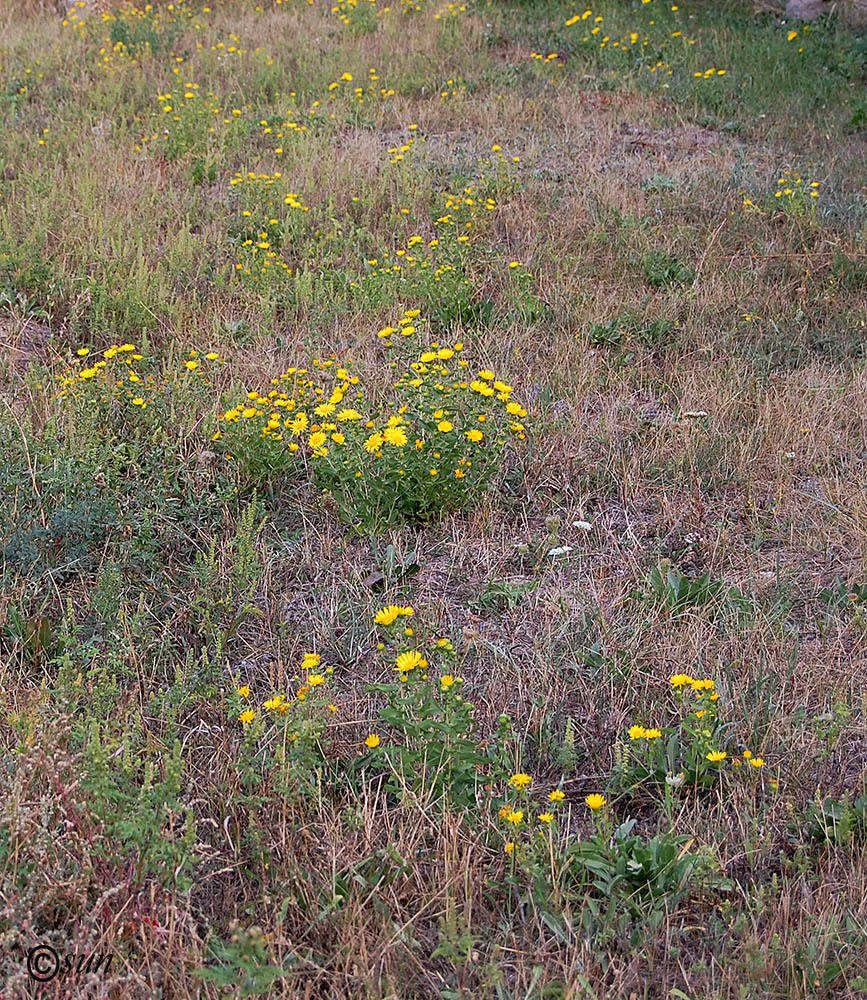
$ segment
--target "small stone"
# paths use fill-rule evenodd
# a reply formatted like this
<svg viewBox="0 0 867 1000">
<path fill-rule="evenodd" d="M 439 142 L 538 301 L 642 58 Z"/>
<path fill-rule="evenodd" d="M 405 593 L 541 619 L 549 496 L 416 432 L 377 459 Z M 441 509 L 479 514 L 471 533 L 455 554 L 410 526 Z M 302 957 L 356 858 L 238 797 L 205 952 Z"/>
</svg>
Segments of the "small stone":
<svg viewBox="0 0 867 1000">
<path fill-rule="evenodd" d="M 827 12 L 828 8 L 828 3 L 823 0 L 788 0 L 785 12 L 787 18 L 792 18 L 804 21 L 810 21 L 815 20 Z"/>
</svg>

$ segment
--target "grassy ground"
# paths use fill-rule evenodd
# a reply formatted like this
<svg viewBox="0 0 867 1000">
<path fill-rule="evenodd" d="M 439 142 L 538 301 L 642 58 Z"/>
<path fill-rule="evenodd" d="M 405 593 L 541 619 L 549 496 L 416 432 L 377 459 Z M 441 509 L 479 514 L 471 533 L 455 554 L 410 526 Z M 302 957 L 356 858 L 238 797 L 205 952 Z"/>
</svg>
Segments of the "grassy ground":
<svg viewBox="0 0 867 1000">
<path fill-rule="evenodd" d="M 0 13 L 0 682 L 4 707 L 0 871 L 1 997 L 794 998 L 867 996 L 867 703 L 865 697 L 867 326 L 867 40 L 833 22 L 804 27 L 737 3 L 647 2 L 461 4 L 212 0 L 210 6 L 56 14 L 35 4 Z M 28 974 L 27 953 L 40 944 L 63 956 L 112 955 L 110 970 L 64 970 L 42 987 Z"/>
</svg>

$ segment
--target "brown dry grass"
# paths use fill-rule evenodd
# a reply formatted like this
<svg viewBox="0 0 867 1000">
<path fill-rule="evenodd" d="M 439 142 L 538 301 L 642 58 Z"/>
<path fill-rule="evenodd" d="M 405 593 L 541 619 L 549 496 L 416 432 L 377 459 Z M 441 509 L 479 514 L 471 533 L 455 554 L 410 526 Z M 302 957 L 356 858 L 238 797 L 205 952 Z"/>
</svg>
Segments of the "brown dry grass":
<svg viewBox="0 0 867 1000">
<path fill-rule="evenodd" d="M 218 681 L 209 695 L 170 701 L 197 673 L 202 647 L 193 564 L 212 544 L 228 578 L 242 502 L 225 493 L 204 513 L 194 506 L 224 472 L 205 435 L 206 413 L 177 414 L 178 453 L 196 486 L 183 496 L 196 517 L 186 522 L 168 500 L 156 512 L 159 570 L 123 566 L 116 595 L 107 576 L 114 541 L 107 531 L 97 566 L 56 582 L 13 576 L 0 596 L 0 651 L 6 727 L 0 922 L 6 954 L 0 996 L 213 997 L 226 994 L 192 974 L 215 959 L 211 941 L 261 928 L 269 963 L 294 965 L 265 995 L 294 998 L 561 997 L 843 998 L 864 995 L 867 874 L 862 844 L 811 842 L 804 821 L 814 796 L 865 793 L 864 619 L 860 607 L 829 608 L 818 596 L 837 579 L 862 583 L 867 535 L 863 286 L 838 261 L 864 267 L 861 138 L 843 133 L 840 107 L 824 121 L 752 118 L 737 132 L 663 95 L 614 90 L 575 59 L 550 79 L 525 70 L 541 41 L 512 8 L 479 11 L 452 37 L 431 17 L 385 19 L 377 32 L 354 39 L 326 9 L 257 12 L 225 3 L 212 33 L 281 55 L 281 83 L 317 90 L 349 67 L 359 80 L 370 65 L 402 83 L 395 101 L 340 108 L 345 120 L 314 135 L 282 161 L 320 229 L 311 270 L 344 271 L 417 231 L 430 240 L 432 192 L 460 186 L 497 143 L 520 161 L 486 232 L 474 291 L 494 304 L 494 322 L 446 331 L 472 343 L 473 357 L 519 385 L 536 427 L 529 449 L 512 460 L 506 484 L 474 510 L 421 530 L 397 528 L 378 541 L 421 564 L 407 588 L 372 594 L 367 581 L 380 559 L 369 541 L 349 533 L 314 490 L 276 487 L 266 500 L 269 522 L 255 542 L 261 570 L 251 616 L 217 653 Z M 91 47 L 62 33 L 35 0 L 9 19 L 15 69 L 44 60 L 46 82 L 6 133 L 0 250 L 50 261 L 38 321 L 13 297 L 0 327 L 1 390 L 25 457 L 3 512 L 48 517 L 56 487 L 35 485 L 56 427 L 76 439 L 21 354 L 57 371 L 84 338 L 99 348 L 122 335 L 93 305 L 104 289 L 127 291 L 151 311 L 140 325 L 158 352 L 205 344 L 232 359 L 212 390 L 258 385 L 311 353 L 347 355 L 381 389 L 391 377 L 373 333 L 412 301 L 340 310 L 321 292 L 263 322 L 263 299 L 229 284 L 230 178 L 235 171 L 275 169 L 271 143 L 258 135 L 222 151 L 213 185 L 190 184 L 194 156 L 133 155 L 172 72 L 159 57 L 100 76 Z M 665 711 L 671 673 L 697 671 L 716 677 L 739 740 L 766 759 L 765 781 L 678 800 L 670 826 L 715 858 L 730 887 L 701 887 L 661 910 L 659 923 L 634 940 L 612 924 L 594 940 L 581 931 L 587 896 L 564 898 L 555 926 L 526 886 L 512 894 L 494 816 L 437 816 L 424 798 L 387 799 L 378 781 L 336 782 L 382 707 L 364 688 L 387 677 L 371 652 L 370 611 L 390 599 L 413 601 L 435 632 L 457 639 L 462 673 L 486 738 L 507 711 L 520 737 L 515 766 L 532 771 L 539 787 L 567 791 L 563 832 L 575 841 L 591 835 L 583 797 L 606 786 L 626 728 Z M 335 762 L 315 793 L 296 800 L 268 786 L 253 804 L 238 773 L 243 743 L 227 697 L 238 682 L 280 691 L 309 647 L 337 667 L 339 712 L 330 734 Z M 146 872 L 136 847 L 119 847 L 80 786 L 90 763 L 82 726 L 100 725 L 116 770 L 127 742 L 165 774 L 175 731 L 187 763 L 180 797 L 158 826 L 161 841 L 179 837 L 185 806 L 197 817 L 192 889 Z M 752 610 L 742 620 L 698 610 L 676 617 L 648 598 L 647 572 L 663 558 L 742 590 Z M 824 186 L 819 219 L 744 212 L 743 197 L 773 191 L 780 169 L 812 160 Z M 112 975 L 38 989 L 27 978 L 22 952 L 45 939 L 68 952 L 113 952 Z M 92 646 L 74 650 L 76 703 L 63 704 L 57 662 L 12 626 L 17 611 L 81 630 Z M 240 105 L 261 81 L 253 58 L 218 65 L 205 51 L 184 67 Z M 529 323 L 510 311 L 503 260 L 526 261 L 547 314 Z M 593 345 L 592 328 L 629 315 L 641 331 L 662 320 L 672 327 L 658 342 L 631 331 L 620 346 Z M 650 251 L 666 251 L 693 268 L 694 280 L 652 287 L 642 262 Z M 424 138 L 411 174 L 385 171 L 387 150 L 415 122 Z M 614 794 L 619 820 L 635 814 L 648 835 L 668 823 L 657 802 Z M 543 540 L 553 516 L 569 560 L 522 559 L 515 545 Z M 538 584 L 511 608 L 481 602 L 488 581 Z M 147 454 L 129 475 L 171 499 L 186 480 L 149 469 Z M 451 103 L 436 96 L 447 78 L 467 78 L 474 87 Z M 123 685 L 105 705 L 109 659 Z M 575 734 L 572 761 L 557 763 L 568 726 Z M 33 143 L 50 124 L 51 160 Z"/>
</svg>

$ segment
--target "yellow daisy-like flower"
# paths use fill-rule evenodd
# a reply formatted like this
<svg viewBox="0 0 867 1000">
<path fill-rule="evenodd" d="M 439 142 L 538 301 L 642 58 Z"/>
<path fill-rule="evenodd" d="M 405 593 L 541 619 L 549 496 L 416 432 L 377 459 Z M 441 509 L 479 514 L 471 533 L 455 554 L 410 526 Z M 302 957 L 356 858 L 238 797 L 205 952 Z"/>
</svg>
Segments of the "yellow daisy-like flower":
<svg viewBox="0 0 867 1000">
<path fill-rule="evenodd" d="M 238 689 L 238 693 L 240 697 L 245 699 L 250 696 L 251 690 L 249 686 L 245 685 Z"/>
<path fill-rule="evenodd" d="M 549 824 L 553 821 L 554 817 L 553 813 L 547 812 L 538 815 L 538 820 L 543 823 Z"/>
<path fill-rule="evenodd" d="M 450 421 L 446 420 L 441 420 L 438 425 L 438 430 L 444 433 L 448 433 L 454 429 L 454 425 Z"/>
<path fill-rule="evenodd" d="M 565 798 L 565 793 L 559 789 L 555 789 L 548 795 L 548 800 L 552 802 L 562 802 Z"/>
<path fill-rule="evenodd" d="M 489 370 L 482 370 L 478 373 L 480 379 L 491 380 L 495 380 L 495 373 Z"/>
<path fill-rule="evenodd" d="M 514 850 L 516 845 L 511 840 L 504 845 L 504 850 L 507 855 L 511 855 Z"/>
<path fill-rule="evenodd" d="M 365 739 L 364 744 L 370 749 L 374 749 L 380 745 L 381 741 L 380 737 L 376 734 L 371 734 Z"/>
<path fill-rule="evenodd" d="M 294 436 L 299 436 L 306 431 L 309 425 L 309 421 L 307 415 L 300 411 L 287 425 L 287 429 L 289 429 Z"/>
<path fill-rule="evenodd" d="M 509 780 L 508 784 L 517 790 L 521 791 L 529 787 L 532 783 L 532 777 L 528 774 L 520 772 L 513 775 Z"/>
<path fill-rule="evenodd" d="M 670 679 L 670 682 L 673 687 L 678 688 L 693 684 L 693 678 L 689 675 L 681 673 L 673 675 Z"/>
<path fill-rule="evenodd" d="M 372 454 L 380 451 L 385 441 L 384 437 L 380 432 L 375 432 L 364 442 L 364 446 L 367 452 Z"/>
<path fill-rule="evenodd" d="M 396 447 L 402 447 L 407 443 L 408 439 L 406 432 L 402 427 L 390 426 L 385 429 L 382 436 L 386 442 Z"/>
<path fill-rule="evenodd" d="M 251 709 L 247 709 L 239 715 L 238 719 L 245 725 L 246 725 L 253 721 L 256 716 L 256 712 Z"/>
<path fill-rule="evenodd" d="M 693 691 L 700 692 L 707 690 L 713 690 L 715 686 L 713 679 L 700 679 L 698 680 L 693 680 L 691 686 Z"/>
<path fill-rule="evenodd" d="M 606 800 L 604 795 L 596 793 L 588 795 L 585 799 L 585 803 L 591 811 L 598 811 L 606 805 Z"/>
<path fill-rule="evenodd" d="M 308 677 L 308 685 L 312 688 L 322 685 L 325 681 L 325 676 L 321 674 L 313 674 Z"/>
<path fill-rule="evenodd" d="M 346 408 L 341 410 L 337 413 L 336 418 L 339 421 L 354 421 L 362 419 L 362 415 L 357 410 L 350 408 Z"/>
<path fill-rule="evenodd" d="M 445 691 L 453 686 L 455 682 L 455 678 L 451 674 L 447 674 L 440 677 L 440 682 L 441 686 Z"/>
<path fill-rule="evenodd" d="M 519 810 L 511 811 L 505 816 L 506 823 L 516 826 L 520 824 L 524 817 L 523 811 Z"/>
<path fill-rule="evenodd" d="M 184 366 L 190 371 L 195 371 L 199 366 L 199 362 L 191 360 L 184 362 Z"/>
<path fill-rule="evenodd" d="M 316 407 L 313 412 L 317 416 L 322 417 L 326 417 L 335 412 L 336 406 L 330 402 L 328 403 L 323 403 Z"/>
<path fill-rule="evenodd" d="M 637 740 L 645 737 L 646 731 L 644 727 L 639 725 L 634 725 L 628 729 L 628 734 L 631 740 Z"/>
<path fill-rule="evenodd" d="M 264 703 L 264 709 L 271 711 L 278 710 L 284 705 L 284 697 L 278 694 Z"/>
<path fill-rule="evenodd" d="M 301 669 L 308 671 L 319 666 L 321 662 L 321 655 L 314 653 L 305 653 L 301 665 Z"/>
<path fill-rule="evenodd" d="M 706 756 L 707 760 L 714 763 L 724 761 L 727 757 L 727 753 L 723 751 L 710 751 Z"/>
<path fill-rule="evenodd" d="M 406 673 L 425 663 L 421 653 L 415 650 L 406 651 L 398 655 L 396 659 L 396 670 L 402 673 Z"/>
<path fill-rule="evenodd" d="M 480 430 L 476 429 L 472 429 L 466 432 L 466 437 L 475 444 L 483 440 L 484 435 Z"/>
<path fill-rule="evenodd" d="M 321 431 L 316 431 L 309 437 L 308 442 L 309 446 L 315 451 L 318 451 L 327 442 L 327 435 Z"/>
<path fill-rule="evenodd" d="M 647 729 L 644 734 L 645 738 L 649 740 L 661 738 L 662 734 L 659 729 Z"/>
<path fill-rule="evenodd" d="M 377 611 L 374 617 L 374 623 L 382 625 L 391 625 L 396 621 L 398 617 L 404 616 L 408 617 L 414 615 L 414 609 L 410 606 L 399 606 L 391 605 Z"/>
<path fill-rule="evenodd" d="M 759 757 L 752 757 L 749 762 L 754 768 L 759 769 L 763 767 L 764 763 L 763 758 Z"/>
</svg>

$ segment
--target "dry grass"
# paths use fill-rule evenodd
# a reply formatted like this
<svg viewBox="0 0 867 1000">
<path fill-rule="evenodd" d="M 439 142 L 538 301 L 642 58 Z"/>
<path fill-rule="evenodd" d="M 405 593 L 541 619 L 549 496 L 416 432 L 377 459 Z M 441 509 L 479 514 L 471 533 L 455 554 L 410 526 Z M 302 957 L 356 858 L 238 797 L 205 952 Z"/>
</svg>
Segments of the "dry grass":
<svg viewBox="0 0 867 1000">
<path fill-rule="evenodd" d="M 1 1000 L 18 996 L 374 998 L 857 998 L 867 989 L 864 830 L 816 832 L 814 803 L 857 799 L 865 790 L 864 599 L 844 599 L 865 582 L 865 236 L 863 134 L 857 131 L 859 42 L 832 24 L 805 36 L 802 64 L 771 17 L 695 6 L 695 49 L 676 54 L 666 89 L 641 69 L 582 46 L 562 25 L 574 10 L 496 4 L 437 21 L 434 7 L 344 26 L 327 5 L 216 3 L 139 59 L 101 66 L 104 31 L 123 38 L 123 19 L 71 30 L 36 0 L 9 13 L 0 56 L 0 514 L 0 677 L 6 718 L 0 870 Z M 530 413 L 530 442 L 510 454 L 497 487 L 471 509 L 423 527 L 398 526 L 373 538 L 350 530 L 310 482 L 247 483 L 210 439 L 221 402 L 315 356 L 349 357 L 378 399 L 393 378 L 377 329 L 418 305 L 442 343 L 464 340 L 475 362 L 507 376 Z M 565 790 L 550 862 L 531 878 L 504 853 L 495 769 L 483 770 L 473 808 L 442 807 L 430 781 L 391 793 L 361 744 L 371 730 L 400 742 L 380 719 L 384 696 L 369 689 L 395 676 L 376 653 L 372 612 L 390 602 L 414 605 L 419 632 L 452 637 L 484 746 L 494 745 L 499 715 L 512 716 L 509 767 L 531 773 L 539 791 Z M 701 795 L 622 783 L 616 767 L 629 726 L 671 720 L 671 674 L 714 677 L 735 756 L 747 748 L 766 762 L 755 781 L 725 780 Z M 179 396 L 161 423 L 138 437 L 56 399 L 55 379 L 82 343 L 98 350 L 125 340 L 147 344 L 168 383 L 191 347 L 228 358 L 199 395 Z M 634 819 L 643 838 L 680 836 L 683 853 L 708 859 L 706 873 L 629 915 L 565 865 L 568 846 L 595 836 L 584 796 L 605 790 L 612 820 Z M 475 313 L 436 291 L 357 291 L 365 261 L 402 248 L 413 234 L 440 239 L 443 195 L 474 183 L 498 203 L 474 233 L 464 265 Z M 335 718 L 316 742 L 317 765 L 285 767 L 244 740 L 235 691 L 249 683 L 257 700 L 288 690 L 307 649 L 334 667 Z M 235 272 L 242 204 L 229 181 L 236 172 L 281 172 L 310 209 L 281 248 L 296 273 L 287 292 L 242 282 Z M 198 125 L 172 155 L 156 98 L 192 81 L 238 112 L 239 131 L 210 140 Z M 28 978 L 25 952 L 43 942 L 65 954 L 112 953 L 111 973 L 60 977 L 43 989 Z M 653 596 L 648 574 L 667 559 L 684 575 L 725 585 L 708 605 L 669 606 Z M 783 169 L 821 181 L 818 203 L 801 212 L 772 197 Z M 365 87 L 370 66 L 395 96 L 329 99 L 329 83 L 349 71 Z M 303 115 L 321 99 L 304 136 L 267 137 L 258 123 Z M 732 90 L 701 90 L 693 72 L 725 65 Z M 630 27 L 648 13 L 611 1 L 605 21 Z M 510 260 L 524 264 L 535 300 L 517 298 Z M 419 143 L 400 166 L 388 160 L 414 123 Z M 244 577 L 244 515 L 258 510 Z M 542 65 L 530 53 L 557 49 L 564 65 Z M 447 80 L 465 81 L 467 93 L 441 99 Z M 223 971 L 225 985 L 196 978 L 201 969 Z"/>
</svg>

